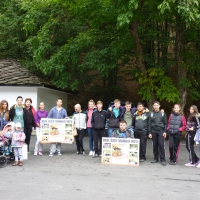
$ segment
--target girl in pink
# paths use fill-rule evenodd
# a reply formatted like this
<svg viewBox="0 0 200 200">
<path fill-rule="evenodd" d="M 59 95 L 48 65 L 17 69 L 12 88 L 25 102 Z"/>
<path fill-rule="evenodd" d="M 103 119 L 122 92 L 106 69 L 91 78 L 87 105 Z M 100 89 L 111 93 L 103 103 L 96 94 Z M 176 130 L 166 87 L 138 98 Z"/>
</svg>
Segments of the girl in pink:
<svg viewBox="0 0 200 200">
<path fill-rule="evenodd" d="M 182 136 L 182 130 L 183 132 L 186 128 L 186 119 L 182 112 L 181 107 L 179 104 L 175 104 L 173 108 L 173 111 L 169 118 L 168 122 L 168 126 L 167 129 L 169 133 L 169 144 L 170 160 L 169 164 L 172 165 L 176 165 L 177 160 L 179 152 L 181 136 Z"/>
</svg>

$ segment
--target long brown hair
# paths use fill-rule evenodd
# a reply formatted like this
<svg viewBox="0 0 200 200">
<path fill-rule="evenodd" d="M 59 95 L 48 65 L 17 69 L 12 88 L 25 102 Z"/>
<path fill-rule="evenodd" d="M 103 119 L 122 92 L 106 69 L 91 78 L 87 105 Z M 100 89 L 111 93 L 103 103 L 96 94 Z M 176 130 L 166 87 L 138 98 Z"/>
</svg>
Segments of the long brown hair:
<svg viewBox="0 0 200 200">
<path fill-rule="evenodd" d="M 196 105 L 191 105 L 189 109 L 189 113 L 188 117 L 189 121 L 192 121 L 192 117 L 193 119 L 197 114 L 198 116 L 199 111 L 198 113 L 198 109 Z M 191 106 L 194 110 L 194 113 L 191 114 L 190 111 Z"/>
<path fill-rule="evenodd" d="M 184 114 L 180 104 L 174 104 L 173 111 L 174 113 L 174 107 L 177 106 L 179 107 L 180 111 L 179 112 L 182 117 Z"/>
<path fill-rule="evenodd" d="M 5 118 L 7 122 L 9 120 L 9 116 L 8 103 L 6 100 L 2 100 L 0 103 L 0 115 L 2 116 L 4 111 L 3 106 L 5 102 L 7 105 L 5 112 L 7 112 L 5 114 Z"/>
</svg>

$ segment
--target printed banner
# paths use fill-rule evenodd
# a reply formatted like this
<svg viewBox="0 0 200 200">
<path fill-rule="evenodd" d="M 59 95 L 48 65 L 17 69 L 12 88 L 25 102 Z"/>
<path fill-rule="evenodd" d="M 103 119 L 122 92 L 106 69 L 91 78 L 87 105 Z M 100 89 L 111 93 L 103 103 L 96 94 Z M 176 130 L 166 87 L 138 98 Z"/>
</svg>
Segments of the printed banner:
<svg viewBox="0 0 200 200">
<path fill-rule="evenodd" d="M 139 139 L 123 138 L 109 138 L 103 137 L 102 140 L 102 154 L 101 163 L 104 164 L 115 164 L 124 165 L 139 166 L 139 151 L 140 147 L 139 142 L 140 144 Z"/>
<path fill-rule="evenodd" d="M 72 144 L 73 140 L 74 142 L 73 129 L 73 120 L 71 119 L 57 119 L 43 118 L 41 119 L 40 138 L 40 142 L 44 144 L 45 143 L 57 143 L 55 142 L 63 143 L 67 143 Z"/>
</svg>

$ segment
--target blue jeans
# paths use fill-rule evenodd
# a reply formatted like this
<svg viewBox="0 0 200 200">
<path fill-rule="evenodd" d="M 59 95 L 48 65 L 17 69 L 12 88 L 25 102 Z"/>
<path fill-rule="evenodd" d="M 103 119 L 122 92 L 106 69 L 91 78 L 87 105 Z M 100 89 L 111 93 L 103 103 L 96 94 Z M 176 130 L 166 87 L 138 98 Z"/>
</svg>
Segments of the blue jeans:
<svg viewBox="0 0 200 200">
<path fill-rule="evenodd" d="M 89 147 L 90 151 L 94 151 L 93 144 L 93 135 L 92 128 L 87 128 L 88 133 L 89 137 Z"/>
<path fill-rule="evenodd" d="M 127 130 L 131 131 L 131 132 L 134 137 L 134 132 L 133 127 L 128 127 Z"/>
<path fill-rule="evenodd" d="M 108 137 L 112 137 L 112 134 L 115 129 L 116 128 L 108 128 L 108 129 L 107 133 L 108 131 Z"/>
</svg>

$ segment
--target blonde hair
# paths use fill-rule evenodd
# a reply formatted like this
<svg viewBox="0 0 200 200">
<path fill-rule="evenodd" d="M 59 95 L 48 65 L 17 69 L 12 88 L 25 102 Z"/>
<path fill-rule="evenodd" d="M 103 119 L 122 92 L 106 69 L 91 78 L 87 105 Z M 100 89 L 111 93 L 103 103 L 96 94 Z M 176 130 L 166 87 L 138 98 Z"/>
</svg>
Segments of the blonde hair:
<svg viewBox="0 0 200 200">
<path fill-rule="evenodd" d="M 120 103 L 122 102 L 118 99 L 116 99 L 115 98 L 114 103 Z"/>
<path fill-rule="evenodd" d="M 133 104 L 129 101 L 126 101 L 125 104 L 126 105 L 130 105 Z"/>
<path fill-rule="evenodd" d="M 91 98 L 88 102 L 89 103 L 87 104 L 92 103 L 95 105 L 95 101 L 92 99 Z"/>
</svg>

